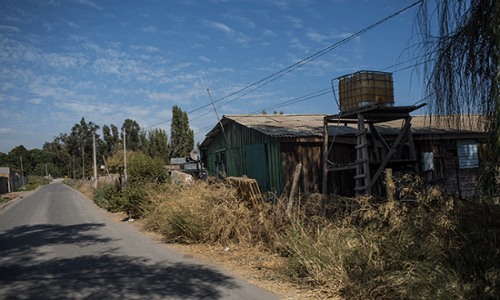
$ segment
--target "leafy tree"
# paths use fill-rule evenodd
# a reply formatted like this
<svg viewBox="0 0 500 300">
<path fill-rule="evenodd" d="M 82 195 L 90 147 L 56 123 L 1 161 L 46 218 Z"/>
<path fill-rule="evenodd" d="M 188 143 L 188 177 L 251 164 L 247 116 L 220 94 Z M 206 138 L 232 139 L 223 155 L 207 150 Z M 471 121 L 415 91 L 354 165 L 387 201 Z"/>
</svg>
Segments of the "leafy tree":
<svg viewBox="0 0 500 300">
<path fill-rule="evenodd" d="M 117 127 L 115 125 L 111 124 L 109 128 L 107 125 L 103 125 L 102 132 L 103 130 L 103 138 L 105 147 L 105 151 L 103 151 L 103 154 L 109 157 L 110 156 L 114 154 L 122 148 L 121 140 L 119 131 Z"/>
<path fill-rule="evenodd" d="M 8 160 L 8 155 L 4 153 L 0 152 L 0 166 L 2 167 L 7 166 Z"/>
<path fill-rule="evenodd" d="M 7 155 L 7 166 L 11 168 L 20 170 L 23 169 L 23 170 L 28 172 L 28 174 L 31 170 L 30 163 L 30 154 L 28 150 L 22 145 L 21 145 L 11 149 Z M 21 156 L 22 158 L 22 167 L 21 164 Z"/>
<path fill-rule="evenodd" d="M 194 147 L 194 134 L 193 130 L 189 128 L 189 121 L 188 117 L 187 112 L 183 112 L 178 106 L 174 106 L 172 110 L 173 114 L 171 126 L 170 157 L 183 157 L 188 156 Z"/>
<path fill-rule="evenodd" d="M 30 164 L 31 174 L 37 175 L 44 176 L 48 173 L 54 177 L 60 177 L 61 173 L 58 166 L 54 162 L 54 157 L 52 153 L 48 151 L 44 150 L 37 149 L 33 149 L 29 151 L 30 153 Z"/>
<path fill-rule="evenodd" d="M 136 121 L 130 119 L 126 119 L 123 124 L 122 127 L 122 131 L 126 133 L 126 147 L 131 150 L 136 151 L 140 149 L 140 140 L 139 135 L 140 131 L 140 127 Z"/>
<path fill-rule="evenodd" d="M 163 164 L 170 164 L 170 146 L 168 142 L 168 136 L 165 130 L 159 129 L 155 129 L 148 132 L 148 144 L 147 153 L 153 158 L 157 158 L 163 161 Z"/>
<path fill-rule="evenodd" d="M 456 116 L 450 121 L 455 125 L 459 125 L 459 119 L 460 113 L 468 115 L 478 113 L 484 116 L 481 120 L 481 125 L 490 132 L 487 153 L 484 157 L 486 162 L 481 178 L 484 188 L 484 192 L 491 193 L 494 186 L 500 159 L 500 100 L 499 96 L 500 76 L 499 68 L 500 62 L 500 5 L 498 1 L 490 0 L 425 0 L 421 3 L 416 21 L 419 39 L 416 45 L 415 52 L 424 63 L 424 82 L 427 88 L 427 100 L 431 112 L 437 115 Z M 432 25 L 437 23 L 438 31 L 434 33 Z M 434 12 L 429 13 L 431 5 L 436 8 Z"/>
<path fill-rule="evenodd" d="M 96 137 L 96 143 L 99 143 L 99 136 L 96 132 L 100 127 L 92 122 L 86 123 L 85 119 L 82 117 L 80 123 L 76 124 L 72 127 L 70 135 L 66 137 L 65 143 L 67 146 L 68 153 L 75 158 L 76 165 L 75 168 L 79 174 L 86 177 L 92 175 L 93 153 L 93 133 Z M 77 166 L 82 166 L 79 170 Z"/>
</svg>

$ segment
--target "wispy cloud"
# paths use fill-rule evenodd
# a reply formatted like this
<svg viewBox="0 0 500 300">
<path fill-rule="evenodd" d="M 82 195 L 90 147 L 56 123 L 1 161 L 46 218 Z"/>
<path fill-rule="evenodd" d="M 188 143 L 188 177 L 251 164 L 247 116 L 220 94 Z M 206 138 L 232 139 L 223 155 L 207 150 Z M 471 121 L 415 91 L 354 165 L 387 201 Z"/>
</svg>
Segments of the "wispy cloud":
<svg viewBox="0 0 500 300">
<path fill-rule="evenodd" d="M 325 40 L 329 39 L 329 37 L 325 35 L 320 34 L 310 29 L 306 36 L 307 37 L 312 41 L 316 42 L 321 43 Z"/>
<path fill-rule="evenodd" d="M 142 29 L 144 32 L 151 33 L 155 33 L 157 30 L 157 28 L 153 26 L 147 26 L 149 27 L 145 27 Z"/>
<path fill-rule="evenodd" d="M 262 34 L 262 37 L 272 37 L 276 36 L 276 32 L 275 34 L 272 30 L 265 29 Z"/>
<path fill-rule="evenodd" d="M 256 24 L 248 18 L 240 15 L 239 14 L 229 13 L 228 14 L 224 14 L 223 17 L 225 17 L 228 19 L 238 22 L 242 24 L 248 28 L 255 28 L 256 26 Z"/>
<path fill-rule="evenodd" d="M 38 105 L 42 102 L 42 99 L 40 98 L 36 98 L 28 100 L 28 102 L 33 104 Z"/>
<path fill-rule="evenodd" d="M 22 31 L 18 28 L 13 26 L 4 25 L 0 25 L 0 31 L 12 32 L 19 33 Z"/>
<path fill-rule="evenodd" d="M 0 102 L 5 101 L 19 101 L 19 98 L 14 96 L 2 94 L 0 94 Z"/>
<path fill-rule="evenodd" d="M 290 40 L 291 46 L 292 48 L 296 48 L 306 53 L 307 53 L 311 50 L 310 47 L 307 46 L 302 43 L 298 38 L 295 37 Z"/>
<path fill-rule="evenodd" d="M 96 9 L 103 10 L 103 8 L 92 2 L 87 0 L 74 0 L 75 2 L 85 5 L 92 7 Z"/>
<path fill-rule="evenodd" d="M 81 26 L 75 23 L 65 20 L 63 20 L 67 25 L 75 28 L 80 28 L 78 29 L 82 28 Z"/>
<path fill-rule="evenodd" d="M 284 15 L 283 18 L 288 21 L 293 28 L 295 28 L 299 29 L 303 27 L 303 21 L 301 19 L 293 17 L 288 15 Z"/>
<path fill-rule="evenodd" d="M 203 23 L 206 27 L 211 27 L 220 30 L 229 34 L 233 33 L 234 31 L 226 25 L 218 22 L 208 21 L 209 20 L 204 20 Z"/>
<path fill-rule="evenodd" d="M 212 61 L 208 58 L 204 56 L 200 56 L 197 58 L 205 62 L 210 62 Z"/>
<path fill-rule="evenodd" d="M 157 52 L 161 50 L 156 47 L 152 46 L 142 46 L 134 45 L 129 47 L 135 50 L 139 50 L 142 49 L 147 51 L 148 52 Z"/>
</svg>

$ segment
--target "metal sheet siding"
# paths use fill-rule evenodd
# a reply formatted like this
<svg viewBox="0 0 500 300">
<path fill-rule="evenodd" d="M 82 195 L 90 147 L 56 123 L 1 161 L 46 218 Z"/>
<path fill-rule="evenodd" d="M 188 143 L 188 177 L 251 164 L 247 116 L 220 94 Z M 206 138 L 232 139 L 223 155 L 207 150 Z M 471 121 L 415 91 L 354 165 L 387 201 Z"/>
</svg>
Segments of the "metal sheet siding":
<svg viewBox="0 0 500 300">
<path fill-rule="evenodd" d="M 262 190 L 263 193 L 270 191 L 281 193 L 284 189 L 283 178 L 283 167 L 280 149 L 280 144 L 276 138 L 273 138 L 250 128 L 231 122 L 224 127 L 231 147 L 231 152 L 228 151 L 228 146 L 222 133 L 218 134 L 207 147 L 207 169 L 211 175 L 216 175 L 216 167 L 215 162 L 218 152 L 225 150 L 226 154 L 227 172 L 227 176 L 240 176 L 247 175 L 248 170 L 246 166 L 244 148 L 245 145 L 260 144 L 266 144 L 268 166 L 266 170 L 261 170 L 268 173 L 269 183 L 267 189 Z"/>
</svg>

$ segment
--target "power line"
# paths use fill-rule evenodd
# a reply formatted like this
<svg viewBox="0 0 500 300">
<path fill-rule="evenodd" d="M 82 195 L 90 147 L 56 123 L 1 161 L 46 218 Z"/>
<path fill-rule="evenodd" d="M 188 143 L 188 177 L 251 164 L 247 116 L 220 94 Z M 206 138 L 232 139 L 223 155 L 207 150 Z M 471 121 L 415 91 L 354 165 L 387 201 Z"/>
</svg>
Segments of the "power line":
<svg viewBox="0 0 500 300">
<path fill-rule="evenodd" d="M 420 0 L 377 22 L 355 33 L 350 36 L 315 53 L 306 58 L 295 63 L 256 82 L 241 89 L 214 101 L 216 103 L 228 98 L 236 94 L 246 90 L 263 82 L 263 84 L 236 98 L 229 101 L 218 107 L 219 108 L 237 100 L 246 95 L 272 82 L 297 69 L 304 65 L 342 45 L 359 36 L 392 18 L 413 7 L 422 2 L 424 0 Z M 189 114 L 210 106 L 210 103 L 188 112 Z M 171 121 L 173 119 L 170 119 L 145 128 L 154 127 Z M 264 82 L 269 79 L 271 79 L 268 82 Z"/>
</svg>

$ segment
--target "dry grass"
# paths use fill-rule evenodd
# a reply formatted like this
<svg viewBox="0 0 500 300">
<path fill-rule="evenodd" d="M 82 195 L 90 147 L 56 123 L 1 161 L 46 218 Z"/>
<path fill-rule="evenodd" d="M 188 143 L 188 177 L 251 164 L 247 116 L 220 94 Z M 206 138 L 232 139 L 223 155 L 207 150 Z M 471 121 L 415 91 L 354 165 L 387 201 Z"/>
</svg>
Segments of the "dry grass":
<svg viewBox="0 0 500 300">
<path fill-rule="evenodd" d="M 206 242 L 221 245 L 247 245 L 275 251 L 279 243 L 279 235 L 283 230 L 286 219 L 283 212 L 269 203 L 262 203 L 254 207 L 248 202 L 241 202 L 234 188 L 222 182 L 210 183 L 198 181 L 193 184 L 185 187 L 174 184 L 170 185 L 167 190 L 150 190 L 147 198 L 150 204 L 146 210 L 144 220 L 147 227 L 160 232 L 169 239 L 186 243 Z"/>
</svg>

